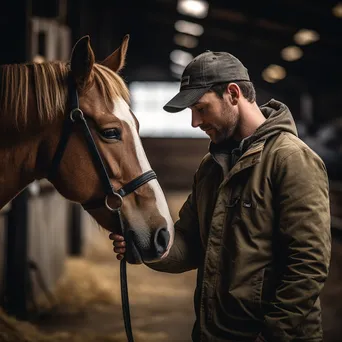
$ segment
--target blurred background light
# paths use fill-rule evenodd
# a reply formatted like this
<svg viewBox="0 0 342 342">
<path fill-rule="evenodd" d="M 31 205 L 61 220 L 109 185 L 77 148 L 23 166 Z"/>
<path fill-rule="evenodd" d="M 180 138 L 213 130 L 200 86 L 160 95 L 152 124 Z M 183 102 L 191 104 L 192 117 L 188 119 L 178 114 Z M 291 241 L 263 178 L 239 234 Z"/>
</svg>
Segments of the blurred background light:
<svg viewBox="0 0 342 342">
<path fill-rule="evenodd" d="M 278 65 L 272 64 L 263 70 L 262 75 L 263 79 L 268 82 L 270 83 L 274 83 L 286 77 L 286 70 L 282 67 Z"/>
<path fill-rule="evenodd" d="M 180 20 L 175 23 L 175 29 L 179 32 L 184 33 L 195 36 L 198 36 L 202 35 L 204 31 L 203 26 L 202 26 L 198 24 L 183 20 Z"/>
<path fill-rule="evenodd" d="M 283 49 L 282 48 L 281 54 L 282 58 L 287 61 L 294 61 L 299 59 L 303 56 L 303 52 L 302 49 L 296 46 L 289 46 Z"/>
<path fill-rule="evenodd" d="M 174 36 L 174 43 L 180 46 L 191 49 L 191 48 L 195 48 L 198 44 L 198 39 L 195 37 L 188 35 L 179 33 Z"/>
<path fill-rule="evenodd" d="M 184 50 L 173 50 L 170 54 L 170 58 L 173 63 L 183 66 L 187 66 L 193 58 L 193 56 L 191 53 L 183 51 Z"/>
<path fill-rule="evenodd" d="M 178 75 L 182 75 L 183 72 L 185 67 L 181 65 L 173 63 L 171 63 L 170 66 L 171 71 L 175 74 Z"/>
<path fill-rule="evenodd" d="M 340 3 L 336 4 L 332 9 L 332 12 L 336 17 L 341 18 L 342 18 L 342 3 Z"/>
<path fill-rule="evenodd" d="M 178 3 L 177 8 L 178 12 L 184 15 L 186 15 L 198 18 L 204 18 L 207 16 L 208 12 L 208 8 L 209 6 L 207 1 L 201 0 L 179 0 Z"/>
<path fill-rule="evenodd" d="M 208 137 L 200 128 L 194 129 L 191 125 L 191 110 L 188 108 L 178 113 L 169 113 L 163 110 L 163 106 L 174 96 L 179 92 L 179 82 L 140 82 L 136 81 L 131 83 L 129 87 L 132 97 L 132 109 L 140 124 L 140 128 L 139 133 L 141 137 L 159 137 L 182 138 L 203 138 L 208 139 Z M 180 68 L 180 65 L 174 65 L 175 68 Z"/>
<path fill-rule="evenodd" d="M 294 41 L 299 45 L 307 45 L 317 41 L 320 39 L 320 36 L 316 31 L 307 29 L 300 29 L 294 36 Z"/>
</svg>

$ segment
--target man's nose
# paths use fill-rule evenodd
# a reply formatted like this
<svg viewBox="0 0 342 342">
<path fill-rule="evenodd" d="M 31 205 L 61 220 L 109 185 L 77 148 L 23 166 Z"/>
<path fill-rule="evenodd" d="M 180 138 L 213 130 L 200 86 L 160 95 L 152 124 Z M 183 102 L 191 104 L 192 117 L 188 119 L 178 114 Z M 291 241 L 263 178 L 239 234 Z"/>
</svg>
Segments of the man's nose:
<svg viewBox="0 0 342 342">
<path fill-rule="evenodd" d="M 201 125 L 202 123 L 202 121 L 200 115 L 199 115 L 194 111 L 192 111 L 192 121 L 191 123 L 192 127 L 196 128 L 197 127 Z"/>
</svg>

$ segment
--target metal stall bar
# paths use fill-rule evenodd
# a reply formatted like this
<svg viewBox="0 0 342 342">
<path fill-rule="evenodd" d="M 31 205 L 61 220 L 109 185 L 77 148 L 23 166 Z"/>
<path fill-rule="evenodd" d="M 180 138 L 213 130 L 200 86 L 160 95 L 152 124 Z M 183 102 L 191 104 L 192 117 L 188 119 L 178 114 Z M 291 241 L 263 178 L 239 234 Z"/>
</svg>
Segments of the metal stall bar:
<svg viewBox="0 0 342 342">
<path fill-rule="evenodd" d="M 28 261 L 27 255 L 28 245 L 27 239 L 28 231 L 28 202 L 28 190 L 25 190 L 12 201 L 11 208 L 8 213 L 7 216 L 6 261 L 5 270 L 4 309 L 10 314 L 22 319 L 27 319 L 27 301 L 29 288 Z"/>
<path fill-rule="evenodd" d="M 4 271 L 4 291 L 3 304 L 7 311 L 21 318 L 25 318 L 27 315 L 26 305 L 28 272 L 27 267 L 27 208 L 28 192 L 25 190 L 12 201 L 10 210 L 7 215 L 7 230 L 5 239 L 6 249 Z M 0 54 L 0 64 L 21 63 L 29 61 L 30 52 L 30 27 L 29 22 L 31 14 L 31 0 L 15 0 L 3 2 L 1 7 L 0 34 L 3 46 L 5 47 Z"/>
<path fill-rule="evenodd" d="M 83 210 L 79 204 L 75 203 L 71 203 L 70 208 L 70 217 L 69 230 L 68 228 L 69 234 L 69 240 L 68 238 L 69 244 L 69 254 L 74 256 L 78 256 L 82 255 L 83 249 L 83 239 L 81 223 L 82 210 Z"/>
</svg>

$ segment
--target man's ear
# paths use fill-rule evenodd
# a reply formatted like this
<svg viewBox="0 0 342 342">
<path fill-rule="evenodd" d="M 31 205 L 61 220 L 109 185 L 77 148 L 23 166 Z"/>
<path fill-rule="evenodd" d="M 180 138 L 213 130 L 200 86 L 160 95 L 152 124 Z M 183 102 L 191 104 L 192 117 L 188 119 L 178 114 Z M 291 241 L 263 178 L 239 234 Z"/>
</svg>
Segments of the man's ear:
<svg viewBox="0 0 342 342">
<path fill-rule="evenodd" d="M 90 45 L 90 36 L 85 36 L 79 39 L 73 48 L 71 58 L 71 71 L 74 77 L 77 84 L 80 88 L 84 88 L 90 80 L 93 67 L 95 61 L 95 57 L 92 49 Z"/>
<path fill-rule="evenodd" d="M 241 94 L 239 86 L 235 83 L 229 83 L 227 86 L 227 91 L 230 100 L 233 105 L 236 105 L 238 100 L 239 99 Z"/>
<path fill-rule="evenodd" d="M 119 48 L 118 48 L 110 55 L 103 61 L 99 64 L 101 64 L 107 67 L 113 71 L 117 73 L 118 72 L 124 67 L 125 63 L 126 55 L 128 47 L 129 38 L 128 34 L 124 36 L 122 43 Z"/>
</svg>

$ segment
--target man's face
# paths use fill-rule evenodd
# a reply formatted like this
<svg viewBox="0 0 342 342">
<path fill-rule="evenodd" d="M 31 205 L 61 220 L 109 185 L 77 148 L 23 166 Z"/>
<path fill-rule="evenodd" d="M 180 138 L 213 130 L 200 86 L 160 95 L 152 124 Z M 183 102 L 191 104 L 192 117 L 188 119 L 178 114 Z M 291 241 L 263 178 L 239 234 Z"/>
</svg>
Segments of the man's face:
<svg viewBox="0 0 342 342">
<path fill-rule="evenodd" d="M 193 106 L 189 107 L 192 111 L 192 127 L 200 127 L 210 138 L 212 142 L 217 143 L 221 142 L 233 136 L 236 131 L 237 123 L 238 125 L 239 114 L 236 106 L 234 106 L 230 103 L 225 94 L 223 99 L 218 96 L 215 92 L 206 92 Z"/>
</svg>

